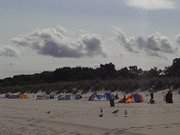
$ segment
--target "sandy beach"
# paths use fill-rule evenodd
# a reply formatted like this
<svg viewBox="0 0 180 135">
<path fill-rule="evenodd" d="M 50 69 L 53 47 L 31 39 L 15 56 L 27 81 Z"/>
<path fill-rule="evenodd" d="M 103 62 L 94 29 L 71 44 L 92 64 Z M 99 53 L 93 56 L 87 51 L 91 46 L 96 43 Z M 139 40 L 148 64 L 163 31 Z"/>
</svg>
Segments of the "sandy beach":
<svg viewBox="0 0 180 135">
<path fill-rule="evenodd" d="M 38 100 L 30 99 L 26 100 L 14 99 L 0 99 L 0 135 L 168 135 L 170 134 L 175 135 L 179 135 L 180 131 L 180 120 L 179 116 L 180 112 L 180 99 L 178 94 L 175 98 L 175 104 L 166 104 L 162 102 L 152 105 L 146 103 L 134 104 L 119 104 L 113 108 L 109 107 L 109 103 L 104 101 L 96 102 L 90 102 L 85 100 L 75 101 L 67 101 L 45 100 Z M 99 117 L 100 108 L 103 108 L 104 113 L 104 117 Z M 118 108 L 119 112 L 116 114 L 111 113 Z M 127 117 L 125 117 L 124 111 L 127 110 Z"/>
<path fill-rule="evenodd" d="M 180 0 L 0 0 L 0 96 L 0 135 L 180 135 Z"/>
</svg>

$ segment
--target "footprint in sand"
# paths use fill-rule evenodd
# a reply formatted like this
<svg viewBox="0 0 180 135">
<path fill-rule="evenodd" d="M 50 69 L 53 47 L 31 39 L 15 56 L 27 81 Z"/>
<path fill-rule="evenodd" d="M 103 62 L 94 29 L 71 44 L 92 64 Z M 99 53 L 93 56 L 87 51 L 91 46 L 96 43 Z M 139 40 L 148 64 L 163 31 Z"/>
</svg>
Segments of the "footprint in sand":
<svg viewBox="0 0 180 135">
<path fill-rule="evenodd" d="M 163 128 L 170 128 L 170 126 L 166 126 Z"/>
</svg>

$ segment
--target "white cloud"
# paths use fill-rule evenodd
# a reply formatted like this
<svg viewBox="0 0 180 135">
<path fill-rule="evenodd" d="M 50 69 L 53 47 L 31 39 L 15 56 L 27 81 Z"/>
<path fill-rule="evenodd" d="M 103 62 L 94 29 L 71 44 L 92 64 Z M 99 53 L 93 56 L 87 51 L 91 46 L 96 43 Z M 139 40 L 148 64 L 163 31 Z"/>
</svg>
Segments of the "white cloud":
<svg viewBox="0 0 180 135">
<path fill-rule="evenodd" d="M 176 44 L 177 42 L 179 46 L 180 44 L 180 35 L 179 33 L 176 37 Z"/>
<path fill-rule="evenodd" d="M 125 2 L 128 6 L 132 7 L 139 8 L 147 10 L 154 10 L 169 9 L 174 9 L 176 6 L 176 0 L 125 0 Z"/>
<path fill-rule="evenodd" d="M 69 35 L 68 35 L 64 29 L 57 27 L 59 28 L 49 28 L 35 31 L 25 36 L 15 38 L 12 40 L 16 45 L 24 47 L 29 47 L 36 51 L 38 54 L 51 56 L 54 57 L 69 57 L 74 58 L 87 57 L 96 56 L 98 55 L 105 56 L 105 52 L 104 54 L 101 44 L 102 44 L 101 38 L 94 34 L 79 35 L 80 39 L 79 40 L 75 39 Z"/>
<path fill-rule="evenodd" d="M 153 34 L 149 36 L 145 37 L 138 36 L 136 37 L 130 37 L 126 36 L 123 32 L 119 31 L 117 33 L 117 40 L 120 44 L 121 45 L 129 52 L 134 53 L 142 53 L 142 52 L 148 55 L 152 56 L 163 57 L 164 54 L 169 54 L 174 53 L 176 52 L 176 48 L 173 48 L 171 43 L 169 39 L 166 37 L 162 35 L 158 34 Z"/>
<path fill-rule="evenodd" d="M 0 50 L 0 56 L 9 57 L 16 57 L 20 54 L 19 53 L 16 49 L 9 46 L 5 46 L 7 47 L 1 47 Z"/>
<path fill-rule="evenodd" d="M 29 34 L 22 36 L 17 37 L 12 40 L 12 41 L 17 47 L 30 48 L 38 54 L 43 55 L 60 58 L 73 58 L 90 57 L 101 56 L 105 57 L 106 55 L 103 50 L 102 43 L 106 43 L 108 39 L 104 39 L 103 42 L 100 36 L 95 34 L 90 34 L 86 32 L 88 34 L 80 33 L 76 33 L 74 36 L 73 32 L 67 32 L 64 28 L 58 27 L 59 28 L 54 27 L 56 28 L 50 28 L 37 30 Z M 157 33 L 145 36 L 128 36 L 120 30 L 118 28 L 114 28 L 116 29 L 116 40 L 127 52 L 134 53 L 142 53 L 146 55 L 159 57 L 163 57 L 168 54 L 173 54 L 177 52 L 178 51 L 178 47 L 174 46 L 173 45 L 171 41 L 167 37 Z M 180 44 L 180 36 L 177 36 L 177 38 L 176 42 Z M 0 53 L 4 55 L 8 53 L 4 50 Z M 13 57 L 13 52 L 10 53 Z"/>
</svg>

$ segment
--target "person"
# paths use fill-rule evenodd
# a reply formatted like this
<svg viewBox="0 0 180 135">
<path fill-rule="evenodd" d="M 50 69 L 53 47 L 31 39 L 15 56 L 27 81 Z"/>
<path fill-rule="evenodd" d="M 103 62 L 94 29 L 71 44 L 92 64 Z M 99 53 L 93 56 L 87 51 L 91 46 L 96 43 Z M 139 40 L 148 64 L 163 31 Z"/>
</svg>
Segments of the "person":
<svg viewBox="0 0 180 135">
<path fill-rule="evenodd" d="M 166 104 L 167 103 L 173 103 L 173 95 L 171 90 L 169 90 L 165 97 Z"/>
<path fill-rule="evenodd" d="M 128 112 L 126 108 L 124 111 L 124 117 L 128 117 Z"/>
<path fill-rule="evenodd" d="M 124 95 L 123 99 L 123 103 L 126 103 L 126 95 Z"/>
<path fill-rule="evenodd" d="M 150 94 L 150 104 L 154 104 L 155 102 L 154 97 L 154 93 L 152 91 Z"/>
<path fill-rule="evenodd" d="M 109 101 L 111 107 L 115 107 L 114 96 L 111 94 Z"/>
<path fill-rule="evenodd" d="M 118 93 L 116 93 L 115 98 L 117 101 L 119 98 Z"/>
<path fill-rule="evenodd" d="M 100 112 L 99 117 L 103 117 L 103 108 L 100 108 Z"/>
</svg>

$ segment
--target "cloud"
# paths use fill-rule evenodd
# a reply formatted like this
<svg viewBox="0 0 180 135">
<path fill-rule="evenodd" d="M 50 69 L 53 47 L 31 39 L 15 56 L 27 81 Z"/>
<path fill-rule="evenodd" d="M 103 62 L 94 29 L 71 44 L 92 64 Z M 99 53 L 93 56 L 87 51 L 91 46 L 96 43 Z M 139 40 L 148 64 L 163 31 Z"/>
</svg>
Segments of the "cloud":
<svg viewBox="0 0 180 135">
<path fill-rule="evenodd" d="M 19 54 L 19 52 L 14 48 L 7 46 L 9 47 L 4 47 L 0 48 L 0 56 L 9 57 L 17 57 Z"/>
<path fill-rule="evenodd" d="M 180 46 L 180 35 L 179 33 L 176 37 L 176 44 L 177 42 Z"/>
<path fill-rule="evenodd" d="M 128 6 L 142 9 L 149 10 L 155 10 L 170 9 L 174 9 L 176 6 L 176 0 L 125 0 L 125 2 Z"/>
<path fill-rule="evenodd" d="M 133 48 L 131 41 L 134 39 L 128 39 L 128 37 L 126 37 L 124 33 L 120 31 L 118 31 L 117 36 L 118 41 L 124 46 L 127 51 L 136 53 L 138 52 L 134 50 L 136 49 Z"/>
<path fill-rule="evenodd" d="M 151 56 L 162 57 L 163 54 L 168 54 L 175 53 L 176 51 L 176 49 L 172 47 L 171 43 L 168 38 L 159 34 L 153 34 L 149 36 L 145 37 L 137 36 L 139 37 L 128 37 L 122 32 L 118 31 L 117 34 L 116 38 L 119 43 L 129 52 L 134 53 L 142 53 L 142 52 L 146 54 Z"/>
<path fill-rule="evenodd" d="M 51 56 L 54 57 L 60 57 L 73 58 L 88 57 L 99 56 L 97 55 L 105 56 L 105 54 L 103 51 L 101 38 L 94 34 L 79 35 L 80 38 L 78 40 L 67 34 L 67 32 L 63 29 L 58 27 L 55 28 L 49 28 L 35 31 L 25 36 L 15 38 L 11 41 L 17 45 L 23 47 L 29 47 L 36 51 L 38 54 Z"/>
<path fill-rule="evenodd" d="M 98 36 L 94 35 L 84 35 L 81 40 L 82 44 L 84 44 L 85 48 L 83 49 L 87 51 L 86 52 L 85 54 L 89 55 L 87 56 L 92 56 L 100 54 L 105 57 L 106 55 L 102 50 L 101 46 L 99 45 L 101 45 L 101 41 L 99 37 L 98 39 Z"/>
</svg>

